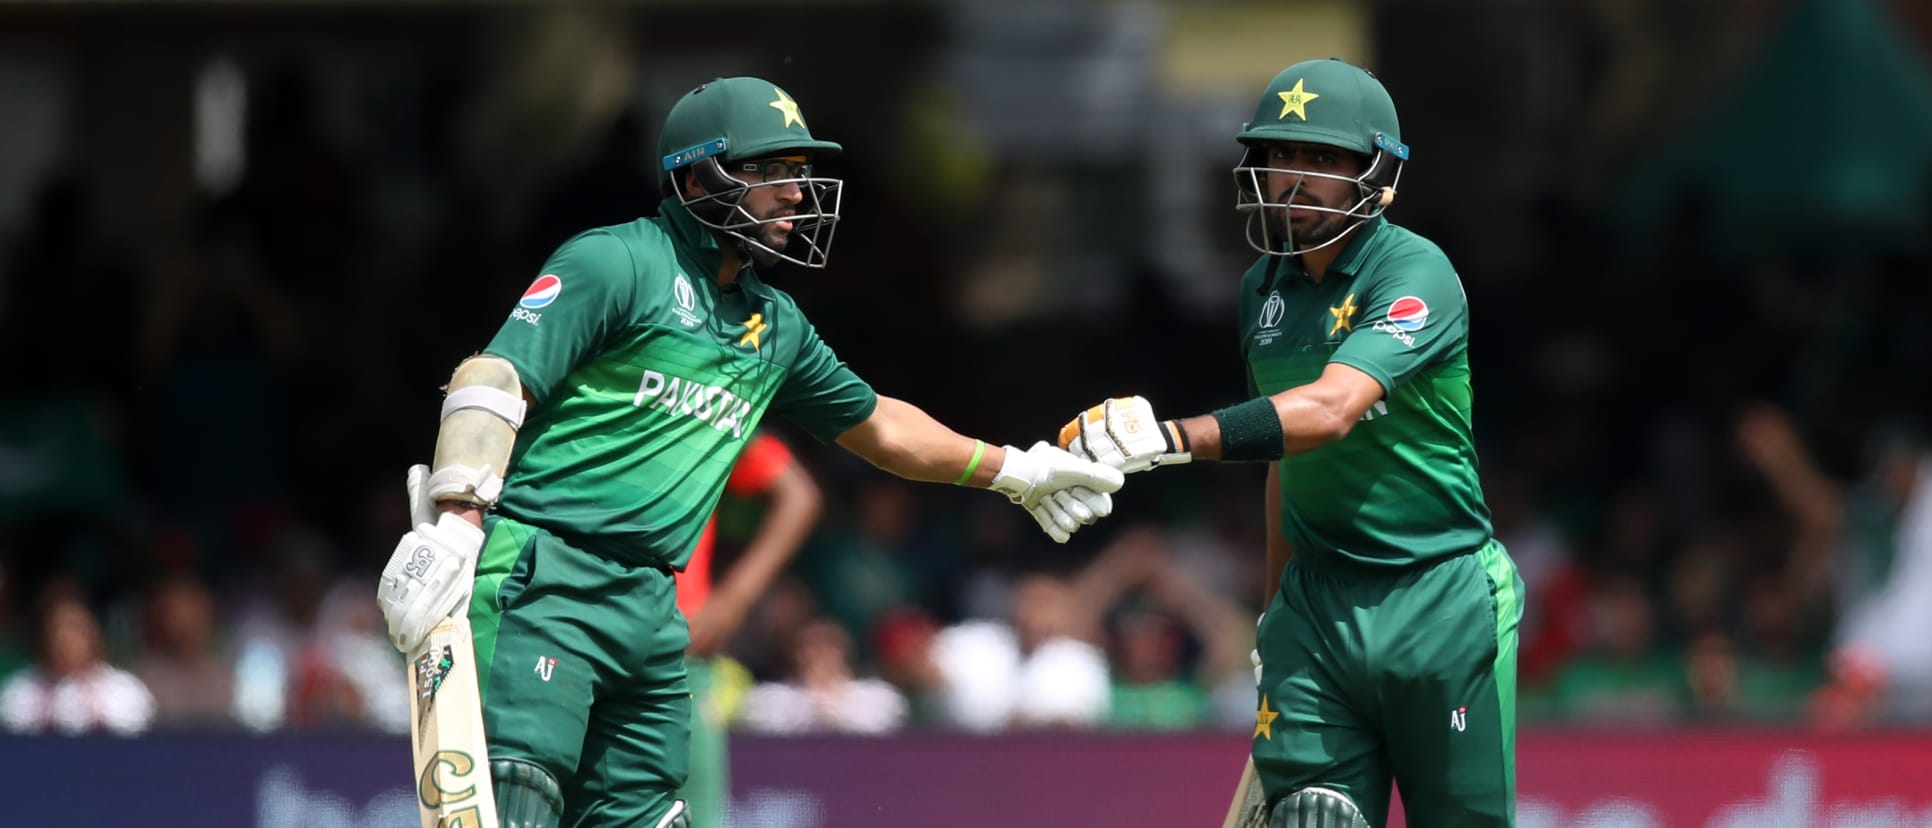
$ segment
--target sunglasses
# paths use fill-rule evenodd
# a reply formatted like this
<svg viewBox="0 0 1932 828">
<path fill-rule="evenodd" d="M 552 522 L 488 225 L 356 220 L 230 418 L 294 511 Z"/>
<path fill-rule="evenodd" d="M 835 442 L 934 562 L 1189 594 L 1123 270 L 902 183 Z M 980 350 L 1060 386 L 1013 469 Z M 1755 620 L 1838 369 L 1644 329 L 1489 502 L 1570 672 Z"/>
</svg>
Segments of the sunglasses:
<svg viewBox="0 0 1932 828">
<path fill-rule="evenodd" d="M 813 166 L 804 156 L 789 156 L 785 157 L 751 160 L 742 163 L 741 168 L 743 172 L 759 175 L 759 183 L 795 179 L 811 178 Z"/>
</svg>

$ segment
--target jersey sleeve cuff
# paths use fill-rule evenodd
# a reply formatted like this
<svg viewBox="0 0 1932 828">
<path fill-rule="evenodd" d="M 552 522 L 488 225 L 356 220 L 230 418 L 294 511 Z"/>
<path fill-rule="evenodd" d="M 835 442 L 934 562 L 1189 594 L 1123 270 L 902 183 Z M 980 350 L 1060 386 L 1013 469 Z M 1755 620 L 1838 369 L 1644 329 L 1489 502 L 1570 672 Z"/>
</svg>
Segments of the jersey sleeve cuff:
<svg viewBox="0 0 1932 828">
<path fill-rule="evenodd" d="M 1380 366 L 1368 361 L 1349 356 L 1338 356 L 1331 359 L 1331 363 L 1343 364 L 1361 371 L 1375 380 L 1381 385 L 1385 397 L 1395 392 L 1396 384 L 1391 375 Z"/>
<path fill-rule="evenodd" d="M 878 394 L 873 391 L 862 406 L 854 410 L 852 416 L 840 422 L 826 423 L 823 431 L 817 428 L 807 427 L 808 433 L 815 439 L 824 444 L 831 444 L 836 442 L 839 436 L 869 419 L 877 408 Z M 804 426 L 803 422 L 798 424 Z"/>
<path fill-rule="evenodd" d="M 530 364 L 516 355 L 485 348 L 482 354 L 498 357 L 510 362 L 517 372 L 519 383 L 532 402 L 531 410 L 544 402 L 552 389 L 536 378 L 540 375 L 534 373 Z"/>
</svg>

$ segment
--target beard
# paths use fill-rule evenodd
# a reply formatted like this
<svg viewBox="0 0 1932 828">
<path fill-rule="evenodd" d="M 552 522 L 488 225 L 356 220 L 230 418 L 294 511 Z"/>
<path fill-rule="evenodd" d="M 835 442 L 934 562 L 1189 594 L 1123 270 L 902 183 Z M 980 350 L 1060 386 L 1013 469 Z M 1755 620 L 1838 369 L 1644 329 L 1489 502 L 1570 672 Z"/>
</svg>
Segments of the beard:
<svg viewBox="0 0 1932 828">
<path fill-rule="evenodd" d="M 1289 208 L 1276 208 L 1270 211 L 1272 220 L 1281 237 L 1290 241 L 1293 249 L 1302 249 L 1328 243 L 1352 227 L 1351 216 L 1338 213 L 1322 212 L 1312 212 L 1303 216 L 1291 216 Z M 1311 194 L 1303 196 L 1315 202 L 1311 204 L 1296 204 L 1293 206 L 1340 209 L 1317 199 Z M 1281 194 L 1277 198 L 1277 203 L 1289 203 L 1294 194 L 1292 190 Z"/>
<path fill-rule="evenodd" d="M 746 245 L 752 263 L 754 267 L 761 270 L 773 267 L 781 261 L 780 257 L 766 248 L 753 245 Z M 765 240 L 761 239 L 760 244 L 769 244 Z"/>
<path fill-rule="evenodd" d="M 790 242 L 790 233 L 781 232 L 772 225 L 761 225 L 755 234 L 750 236 L 758 243 L 746 246 L 754 266 L 758 268 L 769 268 L 781 261 L 778 251 L 783 251 Z"/>
<path fill-rule="evenodd" d="M 1341 214 L 1317 213 L 1301 219 L 1288 219 L 1285 223 L 1287 232 L 1285 237 L 1290 239 L 1296 249 L 1311 247 L 1330 242 L 1349 228 L 1349 217 Z"/>
</svg>

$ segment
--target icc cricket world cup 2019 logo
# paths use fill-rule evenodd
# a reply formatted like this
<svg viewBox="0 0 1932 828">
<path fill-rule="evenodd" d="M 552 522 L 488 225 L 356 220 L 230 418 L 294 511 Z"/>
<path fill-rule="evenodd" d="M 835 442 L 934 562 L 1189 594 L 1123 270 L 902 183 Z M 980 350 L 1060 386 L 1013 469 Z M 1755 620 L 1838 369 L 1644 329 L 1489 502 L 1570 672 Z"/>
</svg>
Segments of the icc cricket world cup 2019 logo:
<svg viewBox="0 0 1932 828">
<path fill-rule="evenodd" d="M 418 658 L 414 665 L 419 703 L 418 732 L 424 732 L 433 709 L 436 695 L 454 665 L 452 648 L 446 645 L 438 649 L 431 649 Z"/>
</svg>

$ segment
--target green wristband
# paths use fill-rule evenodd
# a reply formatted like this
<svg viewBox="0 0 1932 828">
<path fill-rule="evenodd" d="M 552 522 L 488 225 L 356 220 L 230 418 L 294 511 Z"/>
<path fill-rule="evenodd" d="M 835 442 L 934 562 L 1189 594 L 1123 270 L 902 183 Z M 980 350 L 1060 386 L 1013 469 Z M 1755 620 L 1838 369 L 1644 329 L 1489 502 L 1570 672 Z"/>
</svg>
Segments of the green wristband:
<svg viewBox="0 0 1932 828">
<path fill-rule="evenodd" d="M 975 449 L 965 470 L 958 479 L 954 481 L 954 485 L 964 485 L 969 481 L 981 463 L 986 445 L 984 439 L 976 439 Z"/>
<path fill-rule="evenodd" d="M 1221 442 L 1221 460 L 1225 462 L 1268 462 L 1282 459 L 1285 453 L 1285 437 L 1279 416 L 1270 397 L 1259 397 L 1239 404 L 1212 412 L 1211 416 L 1219 423 Z"/>
</svg>

